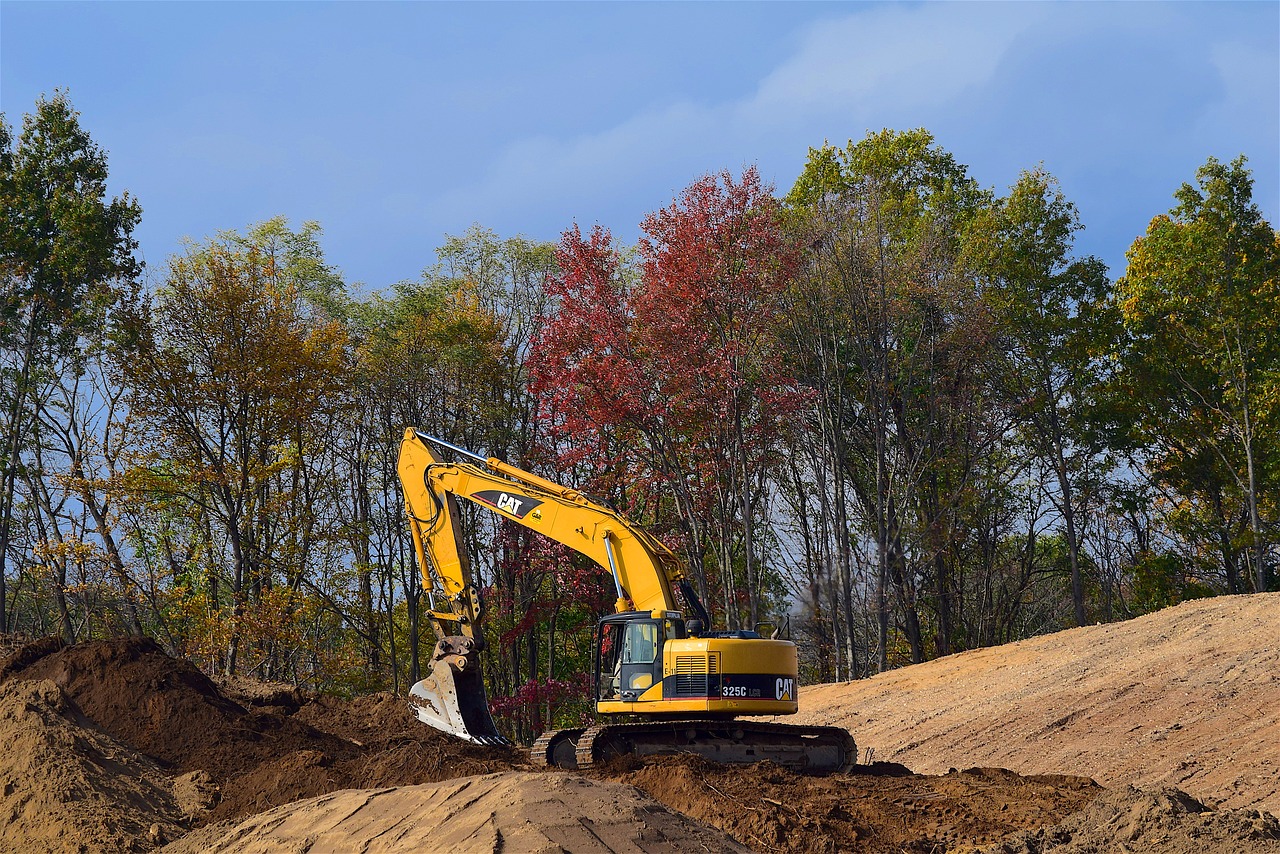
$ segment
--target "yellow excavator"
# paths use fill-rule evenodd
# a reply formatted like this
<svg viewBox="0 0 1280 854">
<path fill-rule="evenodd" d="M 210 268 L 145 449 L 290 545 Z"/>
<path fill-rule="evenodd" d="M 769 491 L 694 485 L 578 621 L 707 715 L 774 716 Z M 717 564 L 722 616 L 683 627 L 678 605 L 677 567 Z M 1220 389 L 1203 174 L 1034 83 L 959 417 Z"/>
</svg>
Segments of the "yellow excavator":
<svg viewBox="0 0 1280 854">
<path fill-rule="evenodd" d="M 493 458 L 486 458 L 411 428 L 405 430 L 398 465 L 413 542 L 429 602 L 427 613 L 439 639 L 431 661 L 431 674 L 411 687 L 410 702 L 420 721 L 477 744 L 508 744 L 492 721 L 480 668 L 482 609 L 459 531 L 458 496 L 584 554 L 611 575 L 616 593 L 615 613 L 600 618 L 596 631 L 593 680 L 599 723 L 594 727 L 557 730 L 541 735 L 531 748 L 532 760 L 539 765 L 581 769 L 620 756 L 680 752 L 695 753 L 717 762 L 748 763 L 769 760 L 785 767 L 812 772 L 843 772 L 856 762 L 856 745 L 846 729 L 744 721 L 741 717 L 794 714 L 797 710 L 797 653 L 794 643 L 748 631 L 715 631 L 678 558 L 658 540 L 609 507 L 580 493 Z M 687 621 L 677 606 L 676 589 L 692 614 Z M 436 456 L 445 449 L 464 461 L 449 463 Z"/>
</svg>

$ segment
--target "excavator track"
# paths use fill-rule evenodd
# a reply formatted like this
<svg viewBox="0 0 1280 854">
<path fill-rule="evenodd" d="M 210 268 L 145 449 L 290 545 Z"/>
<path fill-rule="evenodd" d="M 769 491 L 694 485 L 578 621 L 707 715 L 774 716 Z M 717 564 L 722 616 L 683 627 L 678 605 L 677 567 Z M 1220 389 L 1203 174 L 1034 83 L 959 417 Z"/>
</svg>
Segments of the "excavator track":
<svg viewBox="0 0 1280 854">
<path fill-rule="evenodd" d="M 577 769 L 576 754 L 576 742 L 585 731 L 584 727 L 549 731 L 541 735 L 530 748 L 531 762 L 540 767 L 555 767 L 573 769 Z"/>
<path fill-rule="evenodd" d="M 689 753 L 720 763 L 748 764 L 767 760 L 793 770 L 811 773 L 839 773 L 847 771 L 857 762 L 857 747 L 849 731 L 836 727 L 816 727 L 752 722 L 740 720 L 694 720 L 596 725 L 578 736 L 575 754 L 577 768 L 585 769 L 620 756 Z"/>
</svg>

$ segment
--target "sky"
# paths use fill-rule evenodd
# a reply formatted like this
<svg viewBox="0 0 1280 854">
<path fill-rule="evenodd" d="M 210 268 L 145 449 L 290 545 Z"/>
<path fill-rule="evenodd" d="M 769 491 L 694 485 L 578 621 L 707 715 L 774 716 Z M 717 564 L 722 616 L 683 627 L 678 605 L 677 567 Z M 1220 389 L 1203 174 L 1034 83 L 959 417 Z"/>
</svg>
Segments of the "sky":
<svg viewBox="0 0 1280 854">
<path fill-rule="evenodd" d="M 1123 274 L 1125 250 L 1211 155 L 1224 162 L 1246 154 L 1255 179 L 1255 200 L 1273 225 L 1280 207 L 1280 2 L 745 3 L 31 2 L 0 0 L 0 110 L 15 128 L 43 94 L 65 90 L 94 140 L 108 152 L 112 193 L 127 191 L 139 199 L 144 217 L 135 234 L 152 278 L 184 244 L 283 214 L 295 225 L 318 220 L 326 257 L 352 284 L 371 291 L 420 276 L 445 238 L 479 224 L 500 235 L 554 241 L 570 226 L 601 224 L 626 243 L 637 240 L 641 220 L 704 174 L 756 165 L 781 195 L 792 187 L 811 147 L 859 140 L 871 131 L 923 127 L 983 185 L 1003 195 L 1023 171 L 1041 165 L 1057 178 L 1084 224 L 1076 252 L 1102 257 L 1115 277 Z"/>
</svg>

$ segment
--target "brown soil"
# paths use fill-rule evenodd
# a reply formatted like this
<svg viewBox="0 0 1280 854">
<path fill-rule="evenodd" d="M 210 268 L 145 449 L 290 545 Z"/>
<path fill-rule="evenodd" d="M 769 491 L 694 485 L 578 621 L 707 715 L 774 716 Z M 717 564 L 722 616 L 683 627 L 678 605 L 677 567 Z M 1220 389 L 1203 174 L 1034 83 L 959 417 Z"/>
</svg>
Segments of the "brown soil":
<svg viewBox="0 0 1280 854">
<path fill-rule="evenodd" d="M 1193 601 L 1128 622 L 1079 628 L 1000 647 L 967 652 L 852 683 L 817 686 L 800 691 L 801 713 L 786 721 L 849 727 L 861 748 L 873 748 L 875 758 L 904 763 L 920 773 L 940 773 L 951 767 L 1000 766 L 1025 774 L 1087 774 L 1107 787 L 1179 788 L 1215 806 L 1280 810 L 1280 592 Z"/>
<path fill-rule="evenodd" d="M 883 760 L 844 775 L 808 778 L 768 764 L 727 768 L 686 756 L 623 761 L 589 774 L 534 771 L 519 751 L 466 744 L 418 723 L 403 700 L 386 694 L 347 700 L 309 697 L 284 684 L 216 683 L 143 640 L 98 641 L 65 648 L 54 640 L 15 644 L 0 665 L 0 740 L 13 746 L 0 760 L 0 850 L 145 851 L 183 835 L 176 850 L 400 850 L 398 839 L 418 850 L 708 850 L 909 852 L 1019 854 L 1150 851 L 1172 854 L 1280 851 L 1280 824 L 1257 806 L 1274 807 L 1277 796 L 1280 630 L 1273 616 L 1280 594 L 1194 602 L 1132 623 L 1075 630 L 998 649 L 968 653 L 856 683 L 806 689 L 800 721 L 844 724 L 877 759 L 907 763 L 925 776 Z M 1233 809 L 1213 810 L 1168 784 L 1181 782 L 1197 798 L 1222 798 Z"/>
<path fill-rule="evenodd" d="M 982 854 L 1105 854 L 1109 852 L 1145 852 L 1149 854 L 1240 854 L 1244 852 L 1280 852 L 1280 822 L 1272 814 L 1249 809 L 1211 811 L 1205 805 L 1176 789 L 1148 792 L 1127 787 L 1100 795 L 1089 807 L 1056 826 L 1029 833 L 1023 832 L 982 850 Z"/>
<path fill-rule="evenodd" d="M 58 687 L 47 681 L 25 681 L 0 684 L 0 796 L 0 850 L 29 852 L 82 850 L 115 852 L 151 850 L 158 843 L 185 834 L 183 813 L 176 801 L 168 777 L 155 762 L 94 728 Z"/>
<path fill-rule="evenodd" d="M 634 785 L 671 809 L 720 829 L 758 851 L 795 852 L 942 852 L 994 842 L 1018 830 L 1033 830 L 1057 823 L 1088 805 L 1101 791 L 1092 780 L 1076 777 L 1024 777 L 999 769 L 973 769 L 936 776 L 917 776 L 901 766 L 884 763 L 858 767 L 853 774 L 822 777 L 803 777 L 765 762 L 745 769 L 710 763 L 695 757 L 650 758 L 631 771 L 615 768 L 608 776 Z"/>
<path fill-rule="evenodd" d="M 79 644 L 46 655 L 12 675 L 17 679 L 48 679 L 58 685 L 101 730 L 180 771 L 203 769 L 224 780 L 253 769 L 261 763 L 297 750 L 320 750 L 335 757 L 348 758 L 357 750 L 344 739 L 318 730 L 290 716 L 258 710 L 247 710 L 222 694 L 214 683 L 190 663 L 170 658 L 150 639 L 122 639 Z M 25 647 L 14 655 L 27 654 Z"/>
<path fill-rule="evenodd" d="M 66 648 L 41 641 L 21 648 L 10 656 L 13 680 L 47 679 L 60 687 L 96 726 L 176 772 L 205 771 L 220 789 L 220 800 L 206 818 L 215 821 L 237 818 L 296 800 L 347 788 L 413 784 L 525 766 L 524 756 L 514 751 L 465 744 L 416 722 L 403 702 L 387 694 L 344 701 L 324 698 L 306 700 L 290 689 L 283 695 L 267 686 L 233 685 L 231 690 L 250 707 L 235 702 L 189 662 L 174 660 L 147 638 L 89 642 Z M 32 658 L 36 646 L 45 654 Z"/>
</svg>

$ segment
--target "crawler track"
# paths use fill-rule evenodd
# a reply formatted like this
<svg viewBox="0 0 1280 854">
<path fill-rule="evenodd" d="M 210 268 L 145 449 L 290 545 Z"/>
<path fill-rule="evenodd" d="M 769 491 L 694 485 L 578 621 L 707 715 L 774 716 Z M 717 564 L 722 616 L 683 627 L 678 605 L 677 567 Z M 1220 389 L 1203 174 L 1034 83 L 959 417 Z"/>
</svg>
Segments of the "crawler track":
<svg viewBox="0 0 1280 854">
<path fill-rule="evenodd" d="M 585 731 L 582 727 L 571 729 L 552 730 L 545 733 L 536 740 L 530 749 L 530 759 L 536 766 L 577 769 L 576 754 L 576 742 Z"/>
<path fill-rule="evenodd" d="M 856 744 L 848 731 L 837 727 L 788 725 L 732 720 L 724 721 L 697 720 L 689 721 L 598 725 L 582 732 L 576 739 L 576 768 L 584 769 L 618 756 L 681 753 L 696 754 L 715 762 L 733 764 L 748 764 L 767 760 L 793 770 L 812 773 L 836 773 L 846 771 L 856 763 L 857 755 Z M 559 754 L 565 756 L 565 731 L 556 731 L 538 740 L 545 765 L 570 766 L 554 761 L 552 744 L 557 737 L 561 739 Z"/>
</svg>

